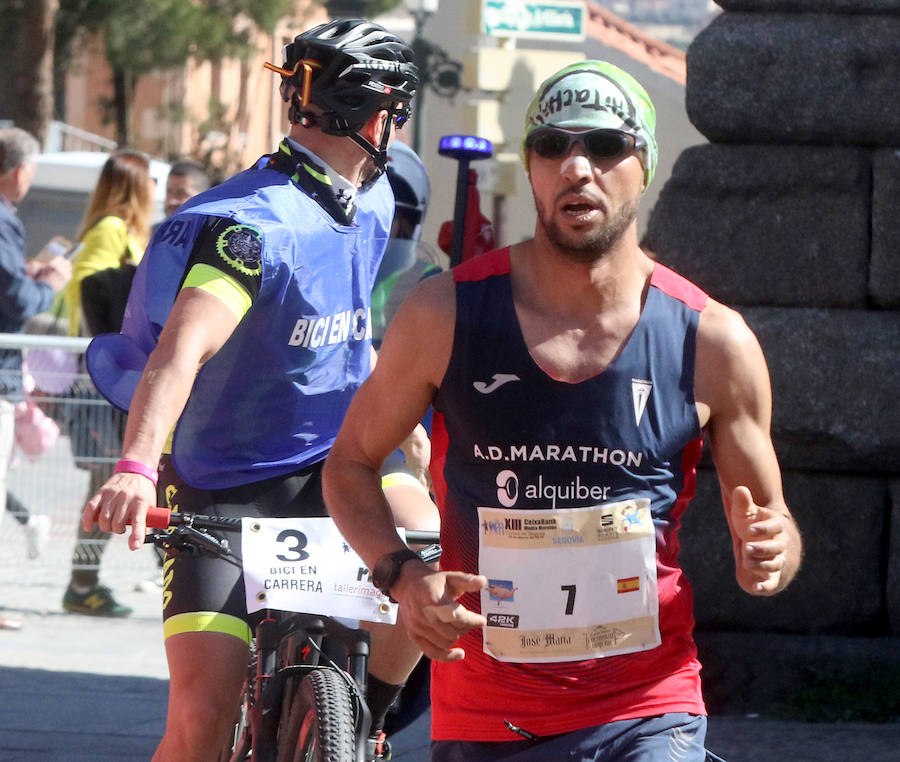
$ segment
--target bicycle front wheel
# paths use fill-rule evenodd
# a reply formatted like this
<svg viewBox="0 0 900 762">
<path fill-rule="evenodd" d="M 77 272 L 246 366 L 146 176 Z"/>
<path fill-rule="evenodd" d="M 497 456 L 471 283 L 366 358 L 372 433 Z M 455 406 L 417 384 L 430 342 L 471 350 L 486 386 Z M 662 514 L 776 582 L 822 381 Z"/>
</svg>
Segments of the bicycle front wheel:
<svg viewBox="0 0 900 762">
<path fill-rule="evenodd" d="M 317 669 L 304 678 L 292 700 L 287 718 L 283 716 L 279 725 L 277 762 L 353 762 L 355 758 L 353 701 L 350 687 L 342 676 L 329 669 Z"/>
</svg>

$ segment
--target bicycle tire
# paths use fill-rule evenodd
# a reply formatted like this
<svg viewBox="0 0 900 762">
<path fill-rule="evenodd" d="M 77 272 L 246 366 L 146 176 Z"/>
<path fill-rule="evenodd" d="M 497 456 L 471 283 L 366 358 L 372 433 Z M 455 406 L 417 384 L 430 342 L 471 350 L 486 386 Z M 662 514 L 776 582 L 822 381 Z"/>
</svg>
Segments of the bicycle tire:
<svg viewBox="0 0 900 762">
<path fill-rule="evenodd" d="M 355 762 L 354 702 L 347 680 L 331 669 L 316 669 L 301 681 L 291 703 L 290 713 L 286 720 L 283 716 L 279 725 L 277 748 L 277 762 Z"/>
</svg>

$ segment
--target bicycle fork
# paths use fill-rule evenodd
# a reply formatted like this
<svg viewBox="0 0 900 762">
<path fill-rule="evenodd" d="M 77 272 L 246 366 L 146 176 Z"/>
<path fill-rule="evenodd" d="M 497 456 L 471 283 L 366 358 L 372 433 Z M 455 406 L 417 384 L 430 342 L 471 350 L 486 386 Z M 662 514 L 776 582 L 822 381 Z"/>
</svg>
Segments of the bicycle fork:
<svg viewBox="0 0 900 762">
<path fill-rule="evenodd" d="M 249 727 L 232 759 L 243 760 L 249 755 L 252 762 L 277 762 L 277 735 L 285 681 L 290 674 L 277 672 L 277 659 L 281 633 L 278 620 L 267 616 L 256 628 L 256 665 L 255 674 L 248 674 L 248 680 L 252 680 L 253 698 L 247 710 L 248 714 L 247 721 Z"/>
<path fill-rule="evenodd" d="M 285 623 L 273 618 L 265 618 L 256 628 L 257 661 L 254 682 L 254 699 L 248 709 L 248 730 L 235 750 L 231 760 L 245 760 L 249 754 L 252 762 L 276 762 L 278 731 L 282 713 L 290 710 L 285 704 L 285 686 L 289 678 L 296 677 L 298 681 L 317 668 L 338 668 L 321 664 L 321 656 L 331 663 L 330 656 L 322 651 L 323 638 L 328 635 L 341 644 L 346 652 L 346 673 L 355 685 L 358 700 L 355 713 L 357 762 L 365 762 L 366 743 L 371 727 L 371 714 L 365 697 L 370 640 L 367 632 L 353 630 L 333 620 L 294 614 L 294 619 L 302 619 L 301 627 L 296 621 L 285 632 Z"/>
</svg>

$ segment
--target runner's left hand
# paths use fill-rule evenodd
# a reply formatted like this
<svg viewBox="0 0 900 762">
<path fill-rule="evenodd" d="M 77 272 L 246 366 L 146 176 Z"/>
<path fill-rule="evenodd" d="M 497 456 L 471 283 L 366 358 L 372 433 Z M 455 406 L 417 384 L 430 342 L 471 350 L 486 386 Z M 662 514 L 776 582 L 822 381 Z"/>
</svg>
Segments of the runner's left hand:
<svg viewBox="0 0 900 762">
<path fill-rule="evenodd" d="M 762 596 L 773 595 L 782 588 L 782 572 L 785 568 L 788 539 L 786 532 L 789 518 L 778 512 L 755 503 L 749 489 L 739 485 L 733 490 L 730 508 L 732 530 L 734 534 L 737 579 L 742 589 L 753 595 Z"/>
</svg>

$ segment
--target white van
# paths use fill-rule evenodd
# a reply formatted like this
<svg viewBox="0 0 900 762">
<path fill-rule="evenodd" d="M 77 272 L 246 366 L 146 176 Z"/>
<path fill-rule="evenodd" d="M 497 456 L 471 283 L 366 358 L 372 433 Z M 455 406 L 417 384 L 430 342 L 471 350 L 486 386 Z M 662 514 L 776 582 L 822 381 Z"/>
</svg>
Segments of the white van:
<svg viewBox="0 0 900 762">
<path fill-rule="evenodd" d="M 37 158 L 37 167 L 30 191 L 17 206 L 18 214 L 26 229 L 28 257 L 34 256 L 53 237 L 59 235 L 73 241 L 103 165 L 109 157 L 109 153 L 98 151 L 65 151 L 40 154 Z M 154 222 L 163 218 L 165 187 L 170 164 L 152 158 L 150 170 L 156 182 Z"/>
</svg>

